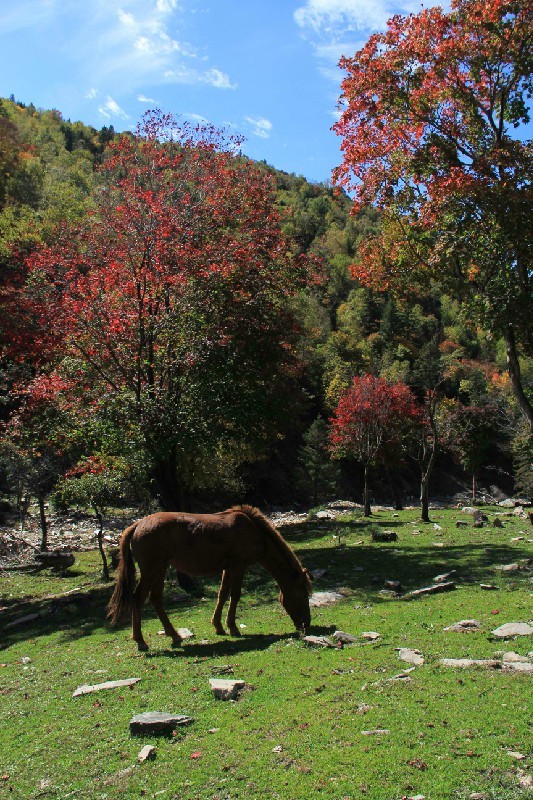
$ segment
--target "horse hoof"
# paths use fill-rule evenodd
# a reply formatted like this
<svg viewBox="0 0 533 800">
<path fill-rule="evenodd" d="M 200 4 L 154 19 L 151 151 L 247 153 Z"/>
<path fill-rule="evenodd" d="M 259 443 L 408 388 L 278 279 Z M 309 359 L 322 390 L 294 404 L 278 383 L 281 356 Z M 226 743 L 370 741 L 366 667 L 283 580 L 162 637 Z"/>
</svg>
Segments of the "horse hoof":
<svg viewBox="0 0 533 800">
<path fill-rule="evenodd" d="M 172 648 L 177 648 L 181 646 L 182 644 L 182 638 L 176 639 L 177 638 L 173 639 L 171 644 Z"/>
<path fill-rule="evenodd" d="M 239 629 L 237 628 L 231 628 L 230 631 L 231 635 L 235 637 L 240 637 L 241 635 L 241 633 Z"/>
<path fill-rule="evenodd" d="M 149 651 L 149 647 L 146 642 L 139 642 L 138 641 L 137 646 L 139 652 L 144 652 Z"/>
<path fill-rule="evenodd" d="M 219 629 L 215 631 L 216 635 L 220 636 L 224 636 L 227 635 L 226 631 L 223 629 Z"/>
</svg>

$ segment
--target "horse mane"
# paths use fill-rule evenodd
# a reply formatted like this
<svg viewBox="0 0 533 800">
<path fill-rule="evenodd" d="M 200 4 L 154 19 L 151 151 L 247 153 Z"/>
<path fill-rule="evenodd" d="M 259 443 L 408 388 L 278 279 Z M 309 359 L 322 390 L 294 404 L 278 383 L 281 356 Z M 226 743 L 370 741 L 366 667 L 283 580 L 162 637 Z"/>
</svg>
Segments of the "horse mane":
<svg viewBox="0 0 533 800">
<path fill-rule="evenodd" d="M 292 565 L 296 571 L 304 574 L 306 588 L 309 595 L 312 593 L 312 583 L 308 573 L 303 567 L 300 561 L 292 548 L 273 525 L 258 508 L 248 505 L 238 505 L 232 507 L 230 511 L 235 511 L 243 513 L 263 531 L 273 542 L 277 548 Z"/>
</svg>

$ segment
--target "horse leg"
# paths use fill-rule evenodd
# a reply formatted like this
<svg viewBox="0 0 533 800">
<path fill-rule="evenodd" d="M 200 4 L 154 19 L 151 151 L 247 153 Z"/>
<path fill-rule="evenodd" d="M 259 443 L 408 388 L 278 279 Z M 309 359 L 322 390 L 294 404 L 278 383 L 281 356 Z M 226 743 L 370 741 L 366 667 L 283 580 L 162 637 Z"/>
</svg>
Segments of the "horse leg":
<svg viewBox="0 0 533 800">
<path fill-rule="evenodd" d="M 242 586 L 244 575 L 244 571 L 235 571 L 231 573 L 230 590 L 230 602 L 226 619 L 227 625 L 232 636 L 240 636 L 241 634 L 239 629 L 236 625 L 236 613 L 237 605 L 240 599 Z"/>
<path fill-rule="evenodd" d="M 165 634 L 171 638 L 173 648 L 182 644 L 182 639 L 172 624 L 163 607 L 163 594 L 165 570 L 153 581 L 150 591 L 150 600 L 164 628 Z"/>
<path fill-rule="evenodd" d="M 215 629 L 216 635 L 224 635 L 226 634 L 221 621 L 223 607 L 230 594 L 230 589 L 231 585 L 230 580 L 230 574 L 228 570 L 224 570 L 222 574 L 222 578 L 218 594 L 217 603 L 211 621 Z"/>
<path fill-rule="evenodd" d="M 150 583 L 142 574 L 134 593 L 134 598 L 132 610 L 132 639 L 137 643 L 138 651 L 145 651 L 149 650 L 149 646 L 144 639 L 141 628 L 141 609 L 148 595 L 150 587 Z"/>
</svg>

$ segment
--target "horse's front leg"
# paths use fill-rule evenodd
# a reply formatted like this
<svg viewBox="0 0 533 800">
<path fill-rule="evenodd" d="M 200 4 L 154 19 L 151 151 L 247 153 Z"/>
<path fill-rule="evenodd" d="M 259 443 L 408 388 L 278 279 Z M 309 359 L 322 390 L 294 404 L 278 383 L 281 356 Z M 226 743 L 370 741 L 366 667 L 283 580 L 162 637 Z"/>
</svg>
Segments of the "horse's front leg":
<svg viewBox="0 0 533 800">
<path fill-rule="evenodd" d="M 216 635 L 225 635 L 226 633 L 222 625 L 222 610 L 230 594 L 231 579 L 230 574 L 227 570 L 224 570 L 222 574 L 222 578 L 218 594 L 217 603 L 211 621 L 215 629 Z"/>
<path fill-rule="evenodd" d="M 226 619 L 227 625 L 232 636 L 240 636 L 241 634 L 239 629 L 236 624 L 236 613 L 237 605 L 241 597 L 241 593 L 244 574 L 244 570 L 234 571 L 231 573 L 230 592 L 230 602 Z"/>
<path fill-rule="evenodd" d="M 153 581 L 150 593 L 150 600 L 163 626 L 166 635 L 172 639 L 172 646 L 176 647 L 180 646 L 182 642 L 182 638 L 175 629 L 170 620 L 163 607 L 163 590 L 164 586 L 165 570 Z"/>
</svg>

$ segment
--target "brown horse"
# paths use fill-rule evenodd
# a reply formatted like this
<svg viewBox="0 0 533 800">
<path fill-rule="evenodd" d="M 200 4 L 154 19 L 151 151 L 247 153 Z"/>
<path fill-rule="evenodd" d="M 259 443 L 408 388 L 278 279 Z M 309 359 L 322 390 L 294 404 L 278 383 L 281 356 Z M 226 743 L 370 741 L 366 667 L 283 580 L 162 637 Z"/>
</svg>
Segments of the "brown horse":
<svg viewBox="0 0 533 800">
<path fill-rule="evenodd" d="M 304 630 L 310 623 L 309 595 L 311 591 L 311 582 L 308 574 L 289 545 L 259 510 L 250 506 L 238 506 L 220 513 L 210 514 L 199 514 L 164 512 L 147 516 L 125 530 L 120 541 L 120 557 L 115 588 L 108 606 L 108 612 L 112 625 L 128 613 L 132 615 L 132 637 L 141 651 L 149 650 L 141 632 L 141 609 L 148 596 L 174 646 L 181 644 L 181 638 L 164 611 L 162 601 L 165 574 L 169 565 L 190 576 L 207 576 L 222 572 L 222 578 L 212 622 L 217 634 L 225 634 L 221 619 L 223 607 L 229 596 L 230 602 L 226 620 L 230 633 L 235 636 L 241 635 L 235 620 L 244 574 L 249 565 L 259 562 L 273 576 L 280 588 L 279 599 L 297 629 Z M 135 558 L 140 570 L 140 579 L 135 587 Z"/>
</svg>

